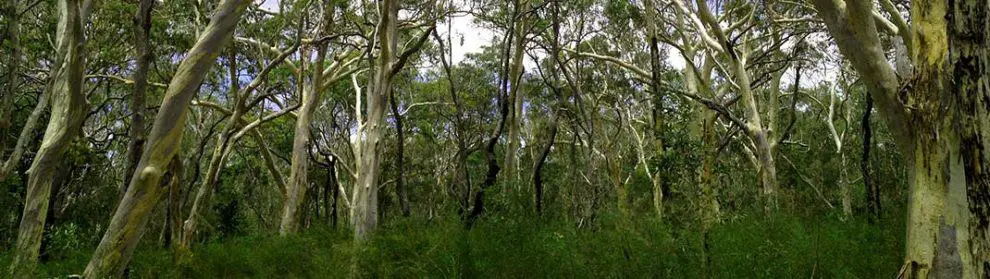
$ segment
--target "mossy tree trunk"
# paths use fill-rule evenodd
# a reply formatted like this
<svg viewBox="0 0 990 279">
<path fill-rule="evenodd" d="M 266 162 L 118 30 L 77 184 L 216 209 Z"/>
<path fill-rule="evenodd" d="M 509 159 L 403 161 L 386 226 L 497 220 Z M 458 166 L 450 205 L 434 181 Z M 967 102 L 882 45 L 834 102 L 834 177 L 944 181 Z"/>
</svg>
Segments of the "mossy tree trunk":
<svg viewBox="0 0 990 279">
<path fill-rule="evenodd" d="M 88 264 L 84 274 L 85 278 L 101 278 L 111 276 L 120 277 L 127 265 L 143 233 L 152 211 L 166 191 L 159 183 L 169 163 L 178 151 L 189 105 L 205 76 L 216 62 L 219 50 L 229 42 L 235 27 L 250 2 L 245 0 L 224 0 L 217 7 L 208 26 L 180 64 L 167 89 L 166 93 L 156 117 L 140 160 L 131 179 L 130 184 L 111 219 L 106 232 Z"/>
<path fill-rule="evenodd" d="M 0 47 L 5 40 L 9 40 L 10 51 L 7 57 L 7 67 L 2 73 L 6 86 L 3 90 L 3 94 L 0 98 L 0 132 L 6 131 L 12 124 L 10 120 L 13 110 L 13 97 L 18 91 L 18 82 L 17 73 L 21 61 L 20 22 L 20 1 L 16 0 L 8 0 L 4 2 L 3 10 L 7 23 L 4 36 L 0 40 Z M 6 149 L 6 144 L 1 144 L 0 148 Z M 0 175 L 0 181 L 2 181 L 5 175 Z M 7 133 L 0 133 L 4 136 Z"/>
<path fill-rule="evenodd" d="M 310 131 L 310 127 L 314 112 L 319 103 L 320 94 L 319 89 L 322 82 L 322 68 L 326 54 L 326 44 L 321 44 L 318 48 L 316 62 L 312 71 L 312 78 L 302 91 L 302 105 L 295 124 L 295 133 L 292 152 L 290 175 L 285 198 L 279 232 L 283 236 L 295 233 L 299 227 L 301 207 L 306 199 L 306 193 L 309 186 L 308 178 Z"/>
<path fill-rule="evenodd" d="M 145 139 L 146 120 L 145 122 L 146 93 L 148 86 L 148 73 L 152 59 L 152 53 L 149 41 L 149 35 L 152 23 L 151 14 L 155 0 L 140 0 L 134 19 L 134 40 L 136 67 L 133 77 L 134 85 L 129 106 L 132 114 L 128 137 L 130 141 L 128 147 L 126 155 L 127 163 L 127 169 L 125 173 L 132 173 L 140 158 Z M 120 194 L 124 192 L 123 185 L 121 185 Z"/>
<path fill-rule="evenodd" d="M 990 17 L 990 3 L 986 0 L 972 0 L 970 1 L 949 1 L 955 5 L 947 7 L 950 20 L 948 24 L 949 48 L 949 68 L 953 72 L 945 78 L 950 79 L 950 93 L 958 105 L 958 121 L 953 128 L 960 134 L 960 154 L 963 164 L 969 213 L 969 239 L 972 264 L 976 277 L 985 278 L 990 275 L 990 206 L 990 172 L 987 168 L 990 164 L 990 152 L 986 147 L 990 146 L 990 112 L 988 108 L 990 96 Z"/>
<path fill-rule="evenodd" d="M 990 131 L 986 120 L 987 108 L 982 103 L 987 96 L 987 0 L 951 1 L 929 0 L 912 3 L 912 26 L 909 35 L 914 73 L 902 86 L 885 58 L 871 13 L 872 3 L 868 1 L 816 0 L 815 5 L 843 53 L 863 77 L 893 135 L 898 148 L 907 158 L 909 193 L 906 254 L 901 276 L 908 278 L 978 278 L 986 276 L 988 267 L 986 229 L 988 207 L 986 174 L 982 167 L 986 162 L 981 146 L 985 140 L 983 134 Z"/>
<path fill-rule="evenodd" d="M 47 90 L 51 96 L 51 116 L 42 142 L 28 171 L 27 191 L 13 259 L 11 267 L 11 278 L 27 278 L 34 277 L 34 270 L 36 265 L 49 204 L 50 194 L 55 172 L 64 152 L 81 129 L 82 124 L 88 111 L 88 105 L 85 94 L 82 90 L 85 60 L 84 15 L 82 4 L 79 0 L 63 0 L 57 2 L 59 17 L 56 36 L 57 44 L 56 56 Z"/>
</svg>

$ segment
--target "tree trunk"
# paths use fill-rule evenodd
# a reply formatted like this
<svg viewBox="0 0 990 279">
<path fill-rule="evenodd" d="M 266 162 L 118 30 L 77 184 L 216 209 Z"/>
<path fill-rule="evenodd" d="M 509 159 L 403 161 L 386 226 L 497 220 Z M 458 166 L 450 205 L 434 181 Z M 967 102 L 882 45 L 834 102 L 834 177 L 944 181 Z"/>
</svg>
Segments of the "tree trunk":
<svg viewBox="0 0 990 279">
<path fill-rule="evenodd" d="M 20 21 L 20 1 L 16 0 L 6 0 L 4 9 L 7 22 L 4 39 L 0 39 L 0 46 L 2 46 L 4 40 L 9 40 L 11 48 L 8 58 L 5 76 L 6 87 L 3 96 L 0 96 L 0 132 L 6 131 L 12 124 L 10 121 L 13 109 L 13 97 L 19 90 L 17 75 L 19 66 L 21 62 Z M 5 175 L 0 175 L 0 181 L 2 181 Z M 1 136 L 7 133 L 0 133 Z M 6 146 L 0 146 L 5 149 Z"/>
<path fill-rule="evenodd" d="M 142 235 L 152 210 L 165 192 L 159 184 L 165 169 L 178 150 L 184 128 L 187 109 L 205 76 L 213 65 L 220 49 L 230 40 L 233 30 L 250 1 L 242 0 L 223 0 L 217 7 L 209 24 L 193 47 L 182 61 L 169 85 L 151 130 L 143 153 L 125 194 L 109 223 L 107 230 L 88 265 L 84 274 L 85 278 L 98 278 L 121 275 Z"/>
<path fill-rule="evenodd" d="M 7 64 L 7 70 L 4 75 L 6 86 L 4 93 L 0 98 L 0 132 L 4 131 L 11 126 L 10 118 L 13 110 L 13 97 L 17 92 L 17 72 L 20 62 L 20 53 L 21 49 L 20 42 L 20 8 L 19 1 L 15 0 L 8 0 L 4 2 L 3 10 L 7 23 L 4 36 L 0 38 L 0 47 L 5 40 L 10 40 L 11 51 L 8 57 Z"/>
<path fill-rule="evenodd" d="M 972 254 L 971 265 L 976 277 L 985 278 L 990 275 L 990 200 L 990 170 L 986 169 L 990 161 L 990 152 L 986 148 L 990 143 L 990 112 L 988 100 L 990 96 L 990 17 L 990 3 L 985 0 L 973 0 L 969 1 L 949 1 L 955 5 L 948 8 L 950 21 L 948 25 L 949 47 L 949 67 L 953 73 L 944 77 L 950 80 L 950 92 L 959 106 L 957 127 L 956 131 L 960 134 L 960 154 L 963 164 L 969 213 L 968 231 Z"/>
<path fill-rule="evenodd" d="M 392 112 L 395 123 L 397 133 L 396 148 L 397 155 L 396 156 L 395 166 L 397 171 L 396 184 L 396 192 L 399 199 L 400 208 L 402 212 L 402 216 L 406 217 L 410 216 L 410 207 L 408 198 L 408 194 L 405 188 L 404 179 L 404 172 L 405 168 L 404 159 L 404 144 L 405 138 L 403 122 L 403 117 L 399 112 L 397 102 L 395 97 L 394 90 L 390 90 L 390 94 L 389 99 Z"/>
<path fill-rule="evenodd" d="M 52 97 L 52 106 L 50 120 L 40 147 L 28 172 L 27 190 L 22 218 L 20 224 L 17 242 L 11 267 L 11 276 L 15 278 L 24 278 L 33 277 L 41 242 L 54 174 L 64 152 L 80 130 L 89 109 L 85 94 L 82 90 L 85 61 L 84 14 L 81 2 L 74 0 L 57 1 L 59 16 L 57 35 L 57 57 L 49 83 L 49 90 Z"/>
<path fill-rule="evenodd" d="M 134 17 L 134 29 L 135 35 L 134 40 L 136 63 L 136 69 L 133 76 L 134 84 L 130 102 L 130 108 L 132 115 L 128 137 L 130 141 L 128 146 L 126 158 L 127 160 L 127 168 L 125 173 L 133 173 L 141 156 L 141 151 L 145 141 L 145 122 L 146 92 L 148 85 L 148 80 L 147 75 L 152 58 L 152 53 L 149 43 L 149 35 L 152 22 L 151 15 L 155 0 L 140 0 L 137 11 Z M 124 194 L 123 183 L 118 190 L 121 196 Z"/>
<path fill-rule="evenodd" d="M 956 7 L 949 8 L 944 2 L 928 0 L 912 5 L 913 39 L 911 43 L 915 73 L 905 91 L 900 91 L 893 69 L 887 62 L 882 50 L 871 13 L 872 3 L 868 1 L 843 3 L 838 0 L 816 0 L 815 4 L 842 51 L 862 76 L 870 92 L 876 94 L 879 109 L 890 127 L 897 145 L 907 158 L 909 177 L 910 200 L 908 204 L 906 256 L 901 276 L 909 278 L 976 278 L 985 267 L 973 258 L 979 259 L 981 251 L 969 249 L 972 244 L 976 249 L 985 243 L 976 238 L 971 239 L 971 232 L 965 228 L 971 224 L 967 193 L 966 176 L 965 157 L 960 155 L 960 137 L 956 133 L 951 113 L 955 113 L 954 103 L 949 101 L 946 92 L 949 78 L 961 78 L 965 74 L 949 72 L 947 65 L 965 64 L 973 60 L 947 56 L 949 48 L 955 51 L 965 48 L 966 41 L 978 37 L 954 36 L 950 39 L 946 32 L 949 26 L 961 26 L 955 22 L 951 25 L 945 24 L 948 19 L 965 22 L 969 20 L 982 20 L 984 24 L 968 26 L 977 30 L 986 30 L 986 15 L 967 14 L 974 9 L 962 9 L 961 16 L 955 16 Z M 978 6 L 972 1 L 963 5 Z M 985 48 L 985 41 L 977 44 Z M 855 4 L 848 9 L 844 4 Z M 985 0 L 982 9 L 987 9 Z"/>
<path fill-rule="evenodd" d="M 863 178 L 866 196 L 867 210 L 871 220 L 879 221 L 881 216 L 880 207 L 878 186 L 874 182 L 870 170 L 870 151 L 872 147 L 872 134 L 870 118 L 873 107 L 873 101 L 870 93 L 866 92 L 866 107 L 861 121 L 863 142 L 862 155 L 860 166 Z"/>
<path fill-rule="evenodd" d="M 757 105 L 756 100 L 750 88 L 750 82 L 749 75 L 745 69 L 746 61 L 745 57 L 737 57 L 734 63 L 734 72 L 736 81 L 742 94 L 742 99 L 746 109 L 747 118 L 746 129 L 747 133 L 752 139 L 755 146 L 756 154 L 760 164 L 759 173 L 761 181 L 765 210 L 768 212 L 777 208 L 777 186 L 775 162 L 772 148 L 769 139 L 767 131 L 764 127 Z"/>
<path fill-rule="evenodd" d="M 233 144 L 231 139 L 237 128 L 245 109 L 243 105 L 244 101 L 240 93 L 239 76 L 236 61 L 236 52 L 232 51 L 228 57 L 228 68 L 230 84 L 230 89 L 228 94 L 234 103 L 234 108 L 222 132 L 217 135 L 217 142 L 207 168 L 205 179 L 198 189 L 186 221 L 183 222 L 183 232 L 180 238 L 180 250 L 188 250 L 196 237 L 200 212 L 209 200 L 219 179 L 220 173 L 224 166 L 229 152 L 230 146 Z"/>
<path fill-rule="evenodd" d="M 524 12 L 529 6 L 529 0 L 515 0 L 513 23 L 515 27 L 511 29 L 513 39 L 512 46 L 512 65 L 508 76 L 510 80 L 509 83 L 510 88 L 508 100 L 511 104 L 511 110 L 508 116 L 508 128 L 507 142 L 504 159 L 505 178 L 511 181 L 516 181 L 518 173 L 518 162 L 517 154 L 520 147 L 520 131 L 522 123 L 522 113 L 523 94 L 520 89 L 521 88 L 522 76 L 524 70 L 522 61 L 526 43 L 527 17 Z"/>
<path fill-rule="evenodd" d="M 336 178 L 336 161 L 335 157 L 327 156 L 327 161 L 326 170 L 327 174 L 326 181 L 324 188 L 324 202 L 325 210 L 327 213 L 329 223 L 334 230 L 337 226 L 337 207 L 339 196 L 339 191 L 338 182 Z"/>
<path fill-rule="evenodd" d="M 383 135 L 385 126 L 384 115 L 386 98 L 392 85 L 392 70 L 397 37 L 397 25 L 399 5 L 399 0 L 385 0 L 380 3 L 381 18 L 378 24 L 378 42 L 380 42 L 380 50 L 373 71 L 374 75 L 368 87 L 369 89 L 366 95 L 367 119 L 364 124 L 360 126 L 358 143 L 360 155 L 357 182 L 353 195 L 351 211 L 351 221 L 354 228 L 354 236 L 356 241 L 363 242 L 371 231 L 377 226 L 378 218 L 378 183 L 380 168 L 379 156 L 381 152 L 380 142 Z"/>
<path fill-rule="evenodd" d="M 180 194 L 183 172 L 183 166 L 182 161 L 177 155 L 169 165 L 170 178 L 167 183 L 168 195 L 165 219 L 166 219 L 165 232 L 163 248 L 173 248 L 176 244 L 180 242 L 181 228 L 181 205 Z"/>
<path fill-rule="evenodd" d="M 543 208 L 543 188 L 542 170 L 556 138 L 558 127 L 558 120 L 559 116 L 555 116 L 550 128 L 550 134 L 546 144 L 534 166 L 533 180 L 534 186 L 534 203 L 537 214 L 542 214 Z"/>
<path fill-rule="evenodd" d="M 301 214 L 301 208 L 307 199 L 306 192 L 309 187 L 308 176 L 308 170 L 309 162 L 308 151 L 310 140 L 310 127 L 315 109 L 319 104 L 320 93 L 317 86 L 322 84 L 322 67 L 326 54 L 326 45 L 318 46 L 316 62 L 311 70 L 313 74 L 312 78 L 302 91 L 302 106 L 299 111 L 295 127 L 289 182 L 283 209 L 280 227 L 280 235 L 284 236 L 292 234 L 298 231 Z"/>
</svg>

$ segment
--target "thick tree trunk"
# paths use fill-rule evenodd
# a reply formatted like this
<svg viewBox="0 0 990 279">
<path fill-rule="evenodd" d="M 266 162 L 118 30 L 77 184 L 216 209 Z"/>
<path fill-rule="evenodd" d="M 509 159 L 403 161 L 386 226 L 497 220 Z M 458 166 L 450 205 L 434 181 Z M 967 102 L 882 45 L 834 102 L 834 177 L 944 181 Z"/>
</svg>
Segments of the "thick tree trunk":
<svg viewBox="0 0 990 279">
<path fill-rule="evenodd" d="M 961 278 L 965 275 L 973 275 L 974 271 L 968 263 L 970 258 L 967 225 L 965 182 L 961 179 L 962 167 L 956 148 L 958 141 L 947 139 L 952 136 L 949 130 L 942 130 L 946 133 L 943 140 L 936 140 L 932 137 L 922 137 L 916 144 L 916 149 L 910 161 L 913 165 L 909 169 L 909 178 L 910 198 L 908 207 L 907 244 L 905 265 L 907 278 Z"/>
<path fill-rule="evenodd" d="M 45 222 L 55 170 L 64 152 L 80 130 L 89 106 L 85 94 L 82 90 L 85 60 L 84 15 L 81 2 L 74 0 L 57 1 L 59 16 L 59 21 L 57 29 L 57 55 L 48 89 L 52 97 L 52 106 L 50 119 L 44 138 L 31 166 L 27 183 L 27 192 L 13 260 L 11 267 L 11 276 L 15 278 L 26 278 L 33 277 Z"/>
<path fill-rule="evenodd" d="M 953 96 L 959 106 L 956 130 L 960 135 L 960 153 L 963 163 L 969 214 L 968 229 L 972 268 L 976 277 L 985 278 L 990 275 L 990 216 L 990 169 L 990 152 L 986 147 L 990 146 L 990 112 L 988 108 L 990 97 L 990 3 L 986 0 L 973 0 L 969 1 L 949 1 L 955 5 L 948 8 L 951 20 L 948 24 L 949 48 L 949 67 L 953 73 L 944 78 L 951 80 L 949 93 Z M 963 249 L 961 253 L 969 252 Z"/>
<path fill-rule="evenodd" d="M 127 168 L 125 173 L 133 173 L 141 156 L 141 151 L 145 141 L 145 122 L 146 93 L 148 85 L 148 80 L 147 75 L 152 58 L 152 52 L 149 43 L 149 36 L 151 25 L 151 14 L 155 1 L 153 0 L 140 0 L 137 11 L 134 17 L 134 30 L 135 34 L 134 41 L 135 51 L 136 69 L 133 76 L 134 84 L 130 102 L 130 108 L 132 115 L 128 137 L 130 141 L 128 146 L 126 158 L 127 160 Z M 119 191 L 122 197 L 125 185 L 121 185 Z"/>
<path fill-rule="evenodd" d="M 322 67 L 326 54 L 326 45 L 321 45 L 317 51 L 317 60 L 312 70 L 313 76 L 302 92 L 302 106 L 299 112 L 295 126 L 289 183 L 285 198 L 280 226 L 280 235 L 284 236 L 294 234 L 299 228 L 300 212 L 306 198 L 306 193 L 309 186 L 308 179 L 308 170 L 309 162 L 308 151 L 310 140 L 310 127 L 315 109 L 319 104 L 320 93 L 317 86 L 322 83 Z"/>
<path fill-rule="evenodd" d="M 981 8 L 975 9 L 959 9 L 937 0 L 912 4 L 913 40 L 912 44 L 915 72 L 904 92 L 900 91 L 893 69 L 887 62 L 881 48 L 870 10 L 872 3 L 868 1 L 842 3 L 842 0 L 816 0 L 815 4 L 842 51 L 864 79 L 889 127 L 899 148 L 908 159 L 910 199 L 908 204 L 906 261 L 900 275 L 909 278 L 976 278 L 986 267 L 979 263 L 982 252 L 979 247 L 985 243 L 977 235 L 966 228 L 980 217 L 976 214 L 970 219 L 971 206 L 966 194 L 981 193 L 971 185 L 967 185 L 966 154 L 961 154 L 960 144 L 966 141 L 955 133 L 958 123 L 950 115 L 957 112 L 946 93 L 950 78 L 966 79 L 973 76 L 948 71 L 953 69 L 950 65 L 966 65 L 973 59 L 962 59 L 948 55 L 950 48 L 954 52 L 965 48 L 970 39 L 986 37 L 960 36 L 949 37 L 946 33 L 952 26 L 965 27 L 957 22 L 982 21 L 984 25 L 967 26 L 979 30 L 986 30 L 986 2 L 974 1 L 954 4 Z M 982 10 L 984 16 L 968 12 Z M 951 26 L 945 22 L 950 19 L 955 20 Z M 986 42 L 976 43 L 985 49 Z M 970 148 L 963 143 L 962 148 Z"/>
<path fill-rule="evenodd" d="M 392 85 L 392 70 L 397 41 L 397 25 L 399 5 L 399 0 L 383 0 L 381 4 L 381 18 L 378 24 L 378 40 L 380 44 L 380 51 L 374 65 L 373 76 L 370 82 L 369 89 L 366 95 L 367 119 L 359 130 L 359 149 L 360 155 L 357 182 L 353 195 L 351 211 L 351 221 L 354 228 L 355 240 L 361 242 L 365 240 L 370 232 L 377 226 L 378 218 L 378 184 L 380 169 L 379 155 L 382 153 L 380 143 L 385 127 L 384 115 L 386 98 Z"/>
<path fill-rule="evenodd" d="M 205 76 L 215 62 L 219 51 L 231 38 L 231 34 L 250 1 L 242 0 L 223 0 L 217 7 L 210 23 L 180 65 L 169 85 L 156 118 L 143 153 L 127 190 L 109 223 L 107 230 L 88 265 L 84 274 L 85 278 L 98 278 L 121 275 L 142 235 L 152 210 L 159 201 L 165 191 L 159 184 L 165 169 L 178 150 L 184 128 L 187 109 Z"/>
</svg>

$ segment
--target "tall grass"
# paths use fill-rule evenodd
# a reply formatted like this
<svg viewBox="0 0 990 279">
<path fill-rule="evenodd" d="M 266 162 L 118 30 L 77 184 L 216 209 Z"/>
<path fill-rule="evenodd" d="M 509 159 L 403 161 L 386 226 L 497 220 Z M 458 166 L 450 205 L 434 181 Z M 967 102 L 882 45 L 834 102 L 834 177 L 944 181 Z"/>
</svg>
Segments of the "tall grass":
<svg viewBox="0 0 990 279">
<path fill-rule="evenodd" d="M 713 226 L 709 236 L 710 271 L 705 263 L 704 236 L 697 226 L 673 225 L 651 218 L 635 218 L 629 222 L 616 215 L 603 215 L 594 227 L 577 228 L 572 222 L 542 219 L 530 214 L 495 214 L 487 216 L 471 230 L 466 230 L 458 220 L 409 218 L 393 220 L 381 227 L 365 245 L 355 246 L 348 231 L 314 227 L 294 237 L 262 236 L 243 236 L 198 245 L 189 260 L 176 264 L 168 251 L 145 244 L 136 253 L 128 275 L 137 278 L 340 278 L 353 276 L 371 278 L 461 278 L 703 278 L 710 274 L 718 278 L 886 278 L 894 276 L 900 264 L 903 244 L 903 221 L 901 216 L 892 216 L 875 225 L 859 219 L 843 221 L 834 216 L 804 216 L 783 212 L 766 218 L 758 209 Z M 91 249 L 78 249 L 44 264 L 39 269 L 39 277 L 59 277 L 82 272 Z M 0 261 L 5 267 L 9 260 L 9 253 L 2 253 Z"/>
</svg>

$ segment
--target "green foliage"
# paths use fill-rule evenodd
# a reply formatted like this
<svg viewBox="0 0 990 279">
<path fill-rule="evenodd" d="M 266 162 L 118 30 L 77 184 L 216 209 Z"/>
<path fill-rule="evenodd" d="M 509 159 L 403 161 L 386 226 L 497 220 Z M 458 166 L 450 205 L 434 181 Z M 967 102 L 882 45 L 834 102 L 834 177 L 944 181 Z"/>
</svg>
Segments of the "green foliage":
<svg viewBox="0 0 990 279">
<path fill-rule="evenodd" d="M 531 214 L 513 213 L 490 215 L 468 232 L 456 218 L 403 218 L 387 224 L 361 250 L 355 250 L 349 231 L 315 227 L 297 236 L 285 237 L 263 235 L 243 236 L 205 244 L 194 249 L 193 258 L 176 267 L 169 251 L 148 247 L 138 249 L 129 274 L 138 278 L 341 278 L 353 275 L 355 262 L 360 278 L 444 278 L 461 277 L 526 278 L 656 278 L 706 278 L 704 236 L 696 226 L 677 227 L 648 217 L 629 222 L 616 214 L 604 214 L 597 226 L 580 228 L 561 218 L 539 218 Z M 887 278 L 895 275 L 901 258 L 903 215 L 886 217 L 878 226 L 859 219 L 841 221 L 835 216 L 806 215 L 783 211 L 765 218 L 759 208 L 753 208 L 740 213 L 744 217 L 714 226 L 709 235 L 712 273 L 717 278 L 785 278 L 808 277 L 847 278 Z M 85 265 L 89 249 L 75 249 L 64 259 L 43 264 L 38 274 L 46 277 L 79 273 Z M 68 233 L 55 233 L 54 239 L 63 238 L 72 238 Z M 0 265 L 9 260 L 5 254 L 0 254 Z"/>
</svg>

